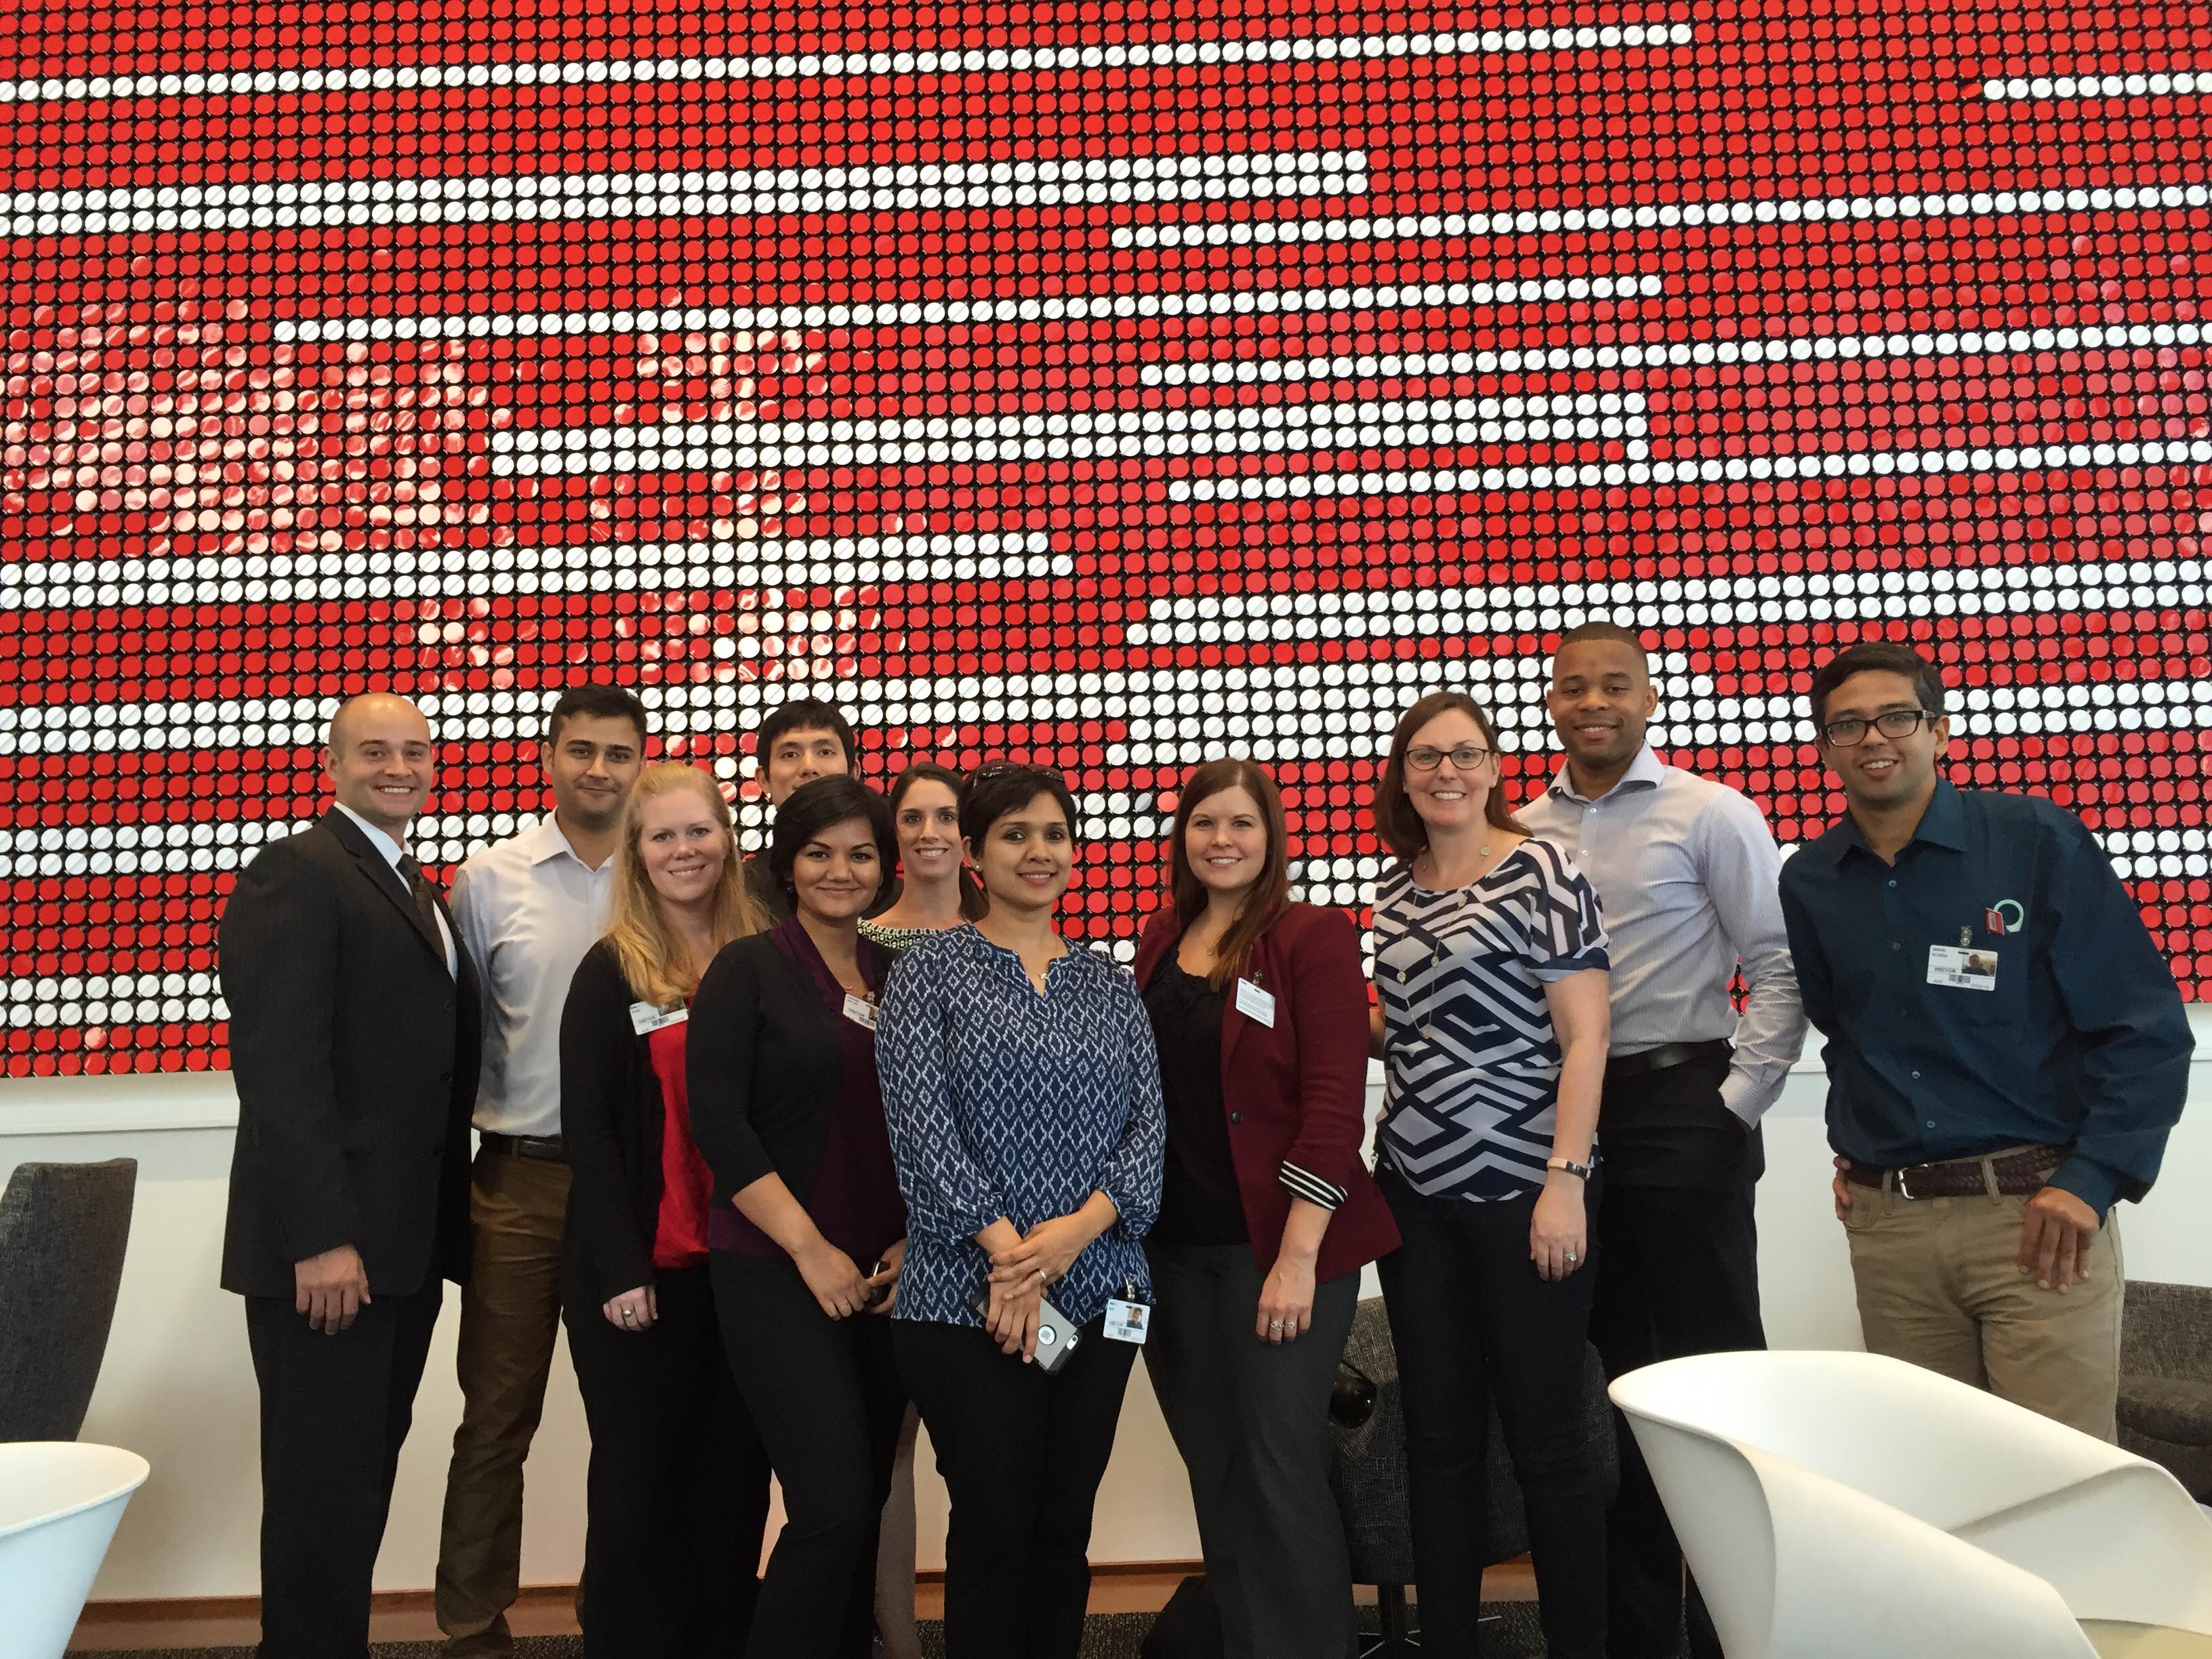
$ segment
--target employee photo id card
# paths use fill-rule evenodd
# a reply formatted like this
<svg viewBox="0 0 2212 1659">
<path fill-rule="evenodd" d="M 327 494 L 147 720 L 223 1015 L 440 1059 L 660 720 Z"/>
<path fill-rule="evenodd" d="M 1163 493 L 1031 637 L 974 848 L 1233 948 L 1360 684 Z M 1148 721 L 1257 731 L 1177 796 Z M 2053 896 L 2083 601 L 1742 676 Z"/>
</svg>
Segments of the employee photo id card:
<svg viewBox="0 0 2212 1659">
<path fill-rule="evenodd" d="M 1926 981 L 1932 985 L 1986 992 L 1994 991 L 1999 954 L 1990 950 L 1937 945 L 1931 947 Z"/>
<path fill-rule="evenodd" d="M 1148 1334 L 1149 1308 L 1146 1304 L 1128 1297 L 1118 1297 L 1108 1300 L 1102 1331 L 1106 1340 L 1143 1345 Z"/>
</svg>

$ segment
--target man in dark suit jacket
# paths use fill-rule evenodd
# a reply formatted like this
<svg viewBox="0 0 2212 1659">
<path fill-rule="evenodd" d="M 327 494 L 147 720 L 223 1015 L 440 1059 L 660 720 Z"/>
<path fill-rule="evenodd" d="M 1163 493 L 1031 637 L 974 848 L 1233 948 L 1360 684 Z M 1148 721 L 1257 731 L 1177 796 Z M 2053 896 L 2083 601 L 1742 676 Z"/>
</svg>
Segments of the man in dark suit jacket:
<svg viewBox="0 0 2212 1659">
<path fill-rule="evenodd" d="M 371 693 L 347 702 L 332 719 L 325 761 L 337 804 L 314 827 L 266 847 L 241 874 L 221 921 L 219 951 L 240 1115 L 222 1261 L 223 1287 L 246 1297 L 247 1332 L 261 1397 L 263 1659 L 365 1659 L 372 1571 L 383 1534 L 398 1460 L 447 1278 L 460 1279 L 468 1259 L 468 1133 L 477 1073 L 480 1029 L 475 974 L 440 896 L 404 850 L 404 836 L 434 782 L 437 754 L 426 720 L 405 698 Z"/>
</svg>

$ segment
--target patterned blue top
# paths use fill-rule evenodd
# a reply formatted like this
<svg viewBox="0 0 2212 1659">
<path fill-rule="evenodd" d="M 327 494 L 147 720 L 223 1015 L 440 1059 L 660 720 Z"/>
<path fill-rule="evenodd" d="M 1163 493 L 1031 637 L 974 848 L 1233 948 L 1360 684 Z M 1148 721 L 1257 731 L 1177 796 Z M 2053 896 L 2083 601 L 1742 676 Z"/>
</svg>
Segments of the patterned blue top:
<svg viewBox="0 0 2212 1659">
<path fill-rule="evenodd" d="M 974 1304 L 988 1280 L 988 1256 L 972 1237 L 1003 1215 L 1018 1230 L 1079 1210 L 1094 1190 L 1107 1194 L 1121 1219 L 1088 1247 L 1048 1296 L 1073 1321 L 1089 1322 L 1127 1284 L 1151 1297 L 1141 1239 L 1158 1212 L 1164 1156 L 1164 1109 L 1151 1024 L 1132 975 L 1100 954 L 1073 946 L 1048 969 L 1046 993 L 1037 994 L 1017 954 L 991 943 L 970 924 L 938 933 L 906 951 L 888 982 L 877 1026 L 877 1057 L 895 1160 L 908 1212 L 908 1245 L 894 1317 L 981 1326 Z"/>
<path fill-rule="evenodd" d="M 1539 837 L 1514 847 L 1482 879 L 1450 893 L 1424 890 L 1403 868 L 1380 884 L 1374 908 L 1375 980 L 1385 1021 L 1388 1099 L 1377 1134 L 1378 1151 L 1406 1183 L 1424 1194 L 1479 1200 L 1516 1198 L 1542 1187 L 1552 1146 L 1562 1052 L 1545 1001 L 1543 982 L 1609 965 L 1608 943 L 1594 889 L 1562 851 Z"/>
</svg>

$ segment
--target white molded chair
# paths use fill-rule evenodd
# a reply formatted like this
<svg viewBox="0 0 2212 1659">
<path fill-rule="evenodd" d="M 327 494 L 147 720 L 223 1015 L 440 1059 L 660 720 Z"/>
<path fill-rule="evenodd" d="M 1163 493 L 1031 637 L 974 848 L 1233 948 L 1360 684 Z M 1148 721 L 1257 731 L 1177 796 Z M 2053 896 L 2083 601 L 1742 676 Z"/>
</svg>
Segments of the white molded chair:
<svg viewBox="0 0 2212 1659">
<path fill-rule="evenodd" d="M 149 1464 L 136 1453 L 112 1447 L 74 1442 L 0 1442 L 0 1650 L 10 1659 L 61 1659 L 125 1505 L 149 1473 Z"/>
<path fill-rule="evenodd" d="M 2212 1653 L 2212 1522 L 2164 1468 L 1982 1391 L 1892 1358 L 1852 1352 L 1784 1352 L 1717 1354 L 1665 1362 L 1618 1378 L 1610 1395 L 1629 1419 L 1730 1659 L 1863 1659 L 1863 1656 L 2056 1659 Z"/>
</svg>

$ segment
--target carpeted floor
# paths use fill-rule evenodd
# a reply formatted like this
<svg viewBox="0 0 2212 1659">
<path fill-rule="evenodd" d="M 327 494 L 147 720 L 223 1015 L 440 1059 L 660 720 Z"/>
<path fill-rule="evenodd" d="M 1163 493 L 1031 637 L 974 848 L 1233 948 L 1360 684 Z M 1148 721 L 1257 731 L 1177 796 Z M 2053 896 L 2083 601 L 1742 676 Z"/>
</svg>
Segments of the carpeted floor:
<svg viewBox="0 0 2212 1659">
<path fill-rule="evenodd" d="M 1496 1606 L 1497 1622 L 1488 1627 L 1484 1659 L 1540 1659 L 1545 1651 L 1532 1603 L 1507 1603 Z M 1088 1622 L 1081 1659 L 1135 1659 L 1153 1618 L 1152 1614 L 1094 1615 Z M 516 1644 L 516 1659 L 582 1659 L 580 1637 L 527 1638 Z M 250 1648 L 228 1647 L 101 1654 L 98 1659 L 252 1659 Z M 439 1644 L 421 1642 L 379 1645 L 371 1650 L 374 1659 L 437 1659 Z M 921 1626 L 924 1651 L 933 1659 L 940 1659 L 943 1650 L 940 1625 L 926 1620 Z"/>
</svg>

